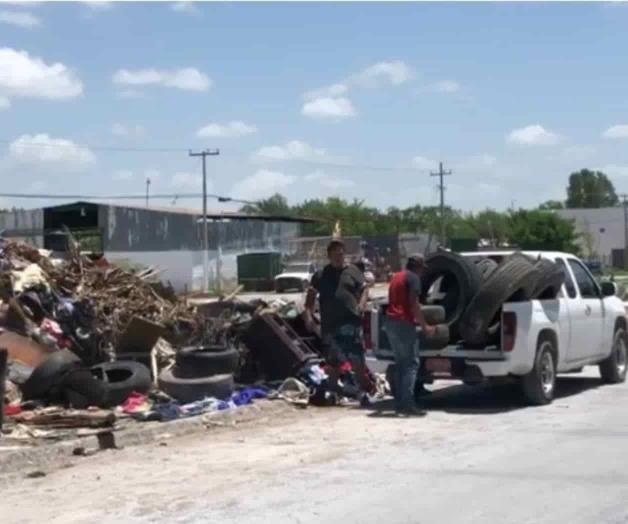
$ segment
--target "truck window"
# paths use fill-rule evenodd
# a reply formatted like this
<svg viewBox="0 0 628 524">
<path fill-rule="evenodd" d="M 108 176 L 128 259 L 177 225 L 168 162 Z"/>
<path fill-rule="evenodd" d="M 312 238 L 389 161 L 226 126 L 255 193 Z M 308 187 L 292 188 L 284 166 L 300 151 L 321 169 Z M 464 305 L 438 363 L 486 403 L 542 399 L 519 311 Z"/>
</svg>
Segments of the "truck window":
<svg viewBox="0 0 628 524">
<path fill-rule="evenodd" d="M 573 272 L 578 286 L 580 290 L 581 297 L 586 299 L 595 298 L 599 298 L 598 288 L 595 282 L 583 265 L 576 260 L 569 258 L 568 262 Z"/>
<path fill-rule="evenodd" d="M 558 266 L 562 269 L 565 276 L 565 287 L 567 291 L 569 298 L 576 298 L 577 295 L 575 285 L 570 273 L 567 269 L 567 267 L 563 259 L 557 258 L 555 261 Z"/>
</svg>

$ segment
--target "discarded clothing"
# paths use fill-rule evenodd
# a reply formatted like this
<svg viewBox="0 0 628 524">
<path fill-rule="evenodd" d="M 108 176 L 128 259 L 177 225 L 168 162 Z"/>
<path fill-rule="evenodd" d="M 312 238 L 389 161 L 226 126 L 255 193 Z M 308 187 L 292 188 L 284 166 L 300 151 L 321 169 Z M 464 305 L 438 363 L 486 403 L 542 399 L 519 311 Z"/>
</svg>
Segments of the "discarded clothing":
<svg viewBox="0 0 628 524">
<path fill-rule="evenodd" d="M 18 405 L 8 405 L 4 406 L 4 415 L 7 416 L 12 416 L 20 414 L 22 411 L 21 405 L 20 407 L 19 403 Z"/>
<path fill-rule="evenodd" d="M 222 410 L 230 408 L 229 403 L 215 398 L 207 398 L 202 400 L 197 401 L 180 406 L 181 416 L 186 417 L 197 416 L 209 412 Z"/>
<path fill-rule="evenodd" d="M 308 405 L 310 396 L 310 390 L 304 383 L 294 378 L 287 378 L 282 384 L 276 392 L 272 392 L 268 397 L 270 399 L 274 399 L 276 398 L 281 399 L 301 407 L 305 407 Z"/>
<path fill-rule="evenodd" d="M 133 392 L 120 408 L 122 412 L 130 415 L 134 415 L 140 413 L 145 413 L 151 410 L 153 406 L 153 404 L 146 395 L 137 392 Z"/>
<path fill-rule="evenodd" d="M 253 400 L 262 399 L 266 399 L 269 394 L 269 390 L 266 388 L 261 388 L 247 388 L 232 394 L 231 401 L 236 407 L 252 404 Z"/>
</svg>

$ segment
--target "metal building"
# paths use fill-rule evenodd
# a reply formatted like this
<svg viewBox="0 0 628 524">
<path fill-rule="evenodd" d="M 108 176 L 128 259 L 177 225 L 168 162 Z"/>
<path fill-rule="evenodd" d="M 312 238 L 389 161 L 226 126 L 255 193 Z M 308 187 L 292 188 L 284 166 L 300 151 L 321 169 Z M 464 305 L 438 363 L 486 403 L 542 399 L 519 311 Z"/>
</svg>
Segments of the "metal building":
<svg viewBox="0 0 628 524">
<path fill-rule="evenodd" d="M 203 216 L 199 211 L 173 208 L 137 207 L 78 201 L 74 203 L 31 210 L 16 210 L 0 214 L 0 225 L 5 237 L 26 240 L 39 247 L 62 252 L 67 244 L 67 228 L 80 243 L 83 250 L 102 252 L 109 261 L 159 267 L 163 280 L 170 282 L 177 291 L 201 290 L 203 279 Z M 256 215 L 224 212 L 207 215 L 209 234 L 209 288 L 228 285 L 236 280 L 236 258 L 238 254 L 256 251 L 277 251 L 288 254 L 291 247 L 291 241 L 300 235 L 300 225 L 308 220 L 285 216 Z"/>
</svg>

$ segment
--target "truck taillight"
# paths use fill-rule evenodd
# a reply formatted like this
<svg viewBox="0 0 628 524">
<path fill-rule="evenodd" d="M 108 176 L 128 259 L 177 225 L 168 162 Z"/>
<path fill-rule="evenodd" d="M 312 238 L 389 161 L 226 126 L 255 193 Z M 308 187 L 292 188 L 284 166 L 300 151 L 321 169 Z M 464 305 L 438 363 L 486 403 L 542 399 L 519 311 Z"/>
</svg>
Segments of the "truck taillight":
<svg viewBox="0 0 628 524">
<path fill-rule="evenodd" d="M 363 338 L 363 344 L 365 350 L 369 350 L 373 348 L 372 334 L 371 325 L 371 311 L 365 311 L 362 318 Z"/>
<path fill-rule="evenodd" d="M 502 315 L 502 351 L 509 352 L 513 350 L 515 343 L 516 332 L 517 326 L 517 320 L 515 312 L 504 312 Z"/>
</svg>

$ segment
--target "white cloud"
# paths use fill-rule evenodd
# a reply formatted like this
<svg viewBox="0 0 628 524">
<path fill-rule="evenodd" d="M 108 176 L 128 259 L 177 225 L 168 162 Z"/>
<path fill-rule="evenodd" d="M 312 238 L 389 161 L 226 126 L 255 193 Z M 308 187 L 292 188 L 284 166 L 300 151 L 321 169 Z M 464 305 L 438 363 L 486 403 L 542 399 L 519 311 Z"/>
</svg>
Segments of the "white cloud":
<svg viewBox="0 0 628 524">
<path fill-rule="evenodd" d="M 384 85 L 400 85 L 411 79 L 413 75 L 412 71 L 408 65 L 401 61 L 397 60 L 398 61 L 381 62 L 371 65 L 353 77 L 351 82 L 364 87 L 378 87 Z"/>
<path fill-rule="evenodd" d="M 386 86 L 398 86 L 408 81 L 414 76 L 410 67 L 401 60 L 375 63 L 360 72 L 349 76 L 342 81 L 320 88 L 308 91 L 303 96 L 305 102 L 302 108 L 302 114 L 311 118 L 328 119 L 337 121 L 356 116 L 357 113 L 351 101 L 346 96 L 352 88 L 374 88 Z"/>
<path fill-rule="evenodd" d="M 11 104 L 10 105 L 10 100 L 6 97 L 0 96 L 0 111 L 9 108 Z"/>
<path fill-rule="evenodd" d="M 96 158 L 89 149 L 64 138 L 53 138 L 44 133 L 35 135 L 22 135 L 9 145 L 10 156 L 15 160 L 24 164 L 60 167 L 67 169 L 80 170 L 94 163 Z"/>
<path fill-rule="evenodd" d="M 171 10 L 175 12 L 187 14 L 198 14 L 199 10 L 195 3 L 190 1 L 179 1 L 171 4 L 170 5 Z"/>
<path fill-rule="evenodd" d="M 347 84 L 342 83 L 332 84 L 332 85 L 310 91 L 305 93 L 304 96 L 305 100 L 311 100 L 319 98 L 333 98 L 340 97 L 348 92 L 349 88 Z"/>
<path fill-rule="evenodd" d="M 319 148 L 315 148 L 304 142 L 297 140 L 293 140 L 283 145 L 267 146 L 260 149 L 254 153 L 253 158 L 259 160 L 283 161 L 296 160 L 308 160 L 326 158 L 326 150 Z"/>
<path fill-rule="evenodd" d="M 610 139 L 624 139 L 628 138 L 628 124 L 623 124 L 621 125 L 616 125 L 611 127 L 604 131 L 603 138 Z"/>
<path fill-rule="evenodd" d="M 133 179 L 135 177 L 135 173 L 132 171 L 122 169 L 124 170 L 118 170 L 114 172 L 112 176 L 113 180 L 120 181 L 125 181 Z"/>
<path fill-rule="evenodd" d="M 31 57 L 26 51 L 19 51 L 9 48 L 0 48 L 0 96 L 7 97 L 34 97 L 50 99 L 62 99 L 76 97 L 82 94 L 83 90 L 82 83 L 75 73 L 62 63 L 47 64 L 39 58 Z"/>
<path fill-rule="evenodd" d="M 140 138 L 145 136 L 145 130 L 143 126 L 139 125 L 126 125 L 119 123 L 114 123 L 111 130 L 112 134 L 122 137 L 136 138 Z"/>
<path fill-rule="evenodd" d="M 305 103 L 302 108 L 302 114 L 308 117 L 318 119 L 328 119 L 337 121 L 356 116 L 357 113 L 351 101 L 346 98 L 336 98 L 324 97 L 312 100 Z"/>
<path fill-rule="evenodd" d="M 232 121 L 226 124 L 210 123 L 198 130 L 197 135 L 198 137 L 207 138 L 236 138 L 252 134 L 257 132 L 257 128 L 253 125 L 247 124 L 241 121 Z"/>
<path fill-rule="evenodd" d="M 415 168 L 419 169 L 424 170 L 436 169 L 438 164 L 437 162 L 428 158 L 421 156 L 415 156 L 412 160 L 412 164 Z"/>
<path fill-rule="evenodd" d="M 135 70 L 120 69 L 113 75 L 113 83 L 120 85 L 140 86 L 143 85 L 158 85 L 192 91 L 207 91 L 212 85 L 212 80 L 205 74 L 194 68 L 181 68 L 183 69 L 171 70 L 145 69 Z"/>
<path fill-rule="evenodd" d="M 306 182 L 316 183 L 323 187 L 336 190 L 337 189 L 346 188 L 355 186 L 355 182 L 351 180 L 343 178 L 330 176 L 325 173 L 318 171 L 316 171 L 305 176 L 304 178 Z"/>
<path fill-rule="evenodd" d="M 296 181 L 296 177 L 279 172 L 262 169 L 234 184 L 231 193 L 232 197 L 237 199 L 252 200 L 259 200 L 270 196 L 285 189 Z"/>
<path fill-rule="evenodd" d="M 516 129 L 510 132 L 506 139 L 510 143 L 520 145 L 536 145 L 545 146 L 554 145 L 560 142 L 561 138 L 559 135 L 547 130 L 542 126 L 538 124 L 534 124 L 522 128 Z"/>
<path fill-rule="evenodd" d="M 41 20 L 37 17 L 29 12 L 7 11 L 0 11 L 0 23 L 2 23 L 28 29 L 38 27 L 41 25 Z"/>
<path fill-rule="evenodd" d="M 437 92 L 444 93 L 451 93 L 460 92 L 461 88 L 460 84 L 455 81 L 449 80 L 445 80 L 437 82 L 433 85 L 433 90 Z"/>
<path fill-rule="evenodd" d="M 194 174 L 185 172 L 176 172 L 172 177 L 170 181 L 170 186 L 188 189 L 201 190 L 202 188 L 202 176 L 198 174 Z M 208 189 L 212 187 L 212 182 L 208 179 L 207 181 Z"/>
</svg>

